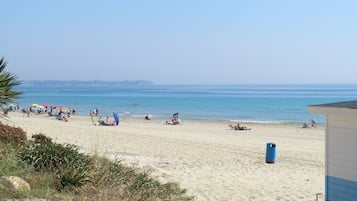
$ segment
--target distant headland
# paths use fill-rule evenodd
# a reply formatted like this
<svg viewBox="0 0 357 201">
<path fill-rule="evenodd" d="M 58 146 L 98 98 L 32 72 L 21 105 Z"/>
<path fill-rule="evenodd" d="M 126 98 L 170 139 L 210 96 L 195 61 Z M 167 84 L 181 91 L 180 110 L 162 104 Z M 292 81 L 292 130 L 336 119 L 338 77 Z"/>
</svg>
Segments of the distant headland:
<svg viewBox="0 0 357 201">
<path fill-rule="evenodd" d="M 136 86 L 153 85 L 154 83 L 150 81 L 142 80 L 133 80 L 113 81 L 93 80 L 86 81 L 72 80 L 23 80 L 21 81 L 23 86 L 44 86 L 42 85 L 49 86 L 71 86 L 75 85 L 78 86 L 82 85 L 89 86 L 107 86 L 109 85 L 114 86 L 121 86 L 119 85 L 126 86 Z"/>
</svg>

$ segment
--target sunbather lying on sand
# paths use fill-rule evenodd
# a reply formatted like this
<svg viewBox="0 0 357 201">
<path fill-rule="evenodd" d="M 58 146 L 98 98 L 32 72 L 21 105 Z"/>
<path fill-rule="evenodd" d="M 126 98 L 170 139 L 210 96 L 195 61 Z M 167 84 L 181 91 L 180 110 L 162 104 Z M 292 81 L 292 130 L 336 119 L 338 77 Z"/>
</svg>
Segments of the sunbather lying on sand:
<svg viewBox="0 0 357 201">
<path fill-rule="evenodd" d="M 251 128 L 248 128 L 244 126 L 240 126 L 238 122 L 236 126 L 234 126 L 231 124 L 228 126 L 232 129 L 237 130 L 251 130 Z"/>
<path fill-rule="evenodd" d="M 174 120 L 176 119 L 173 119 L 169 121 L 166 121 L 166 124 L 175 125 L 177 125 L 181 123 L 181 120 L 180 119 Z"/>
<path fill-rule="evenodd" d="M 99 125 L 110 126 L 115 126 L 116 124 L 115 120 L 109 120 L 111 119 L 107 116 L 105 120 L 100 119 L 99 122 L 98 120 Z"/>
</svg>

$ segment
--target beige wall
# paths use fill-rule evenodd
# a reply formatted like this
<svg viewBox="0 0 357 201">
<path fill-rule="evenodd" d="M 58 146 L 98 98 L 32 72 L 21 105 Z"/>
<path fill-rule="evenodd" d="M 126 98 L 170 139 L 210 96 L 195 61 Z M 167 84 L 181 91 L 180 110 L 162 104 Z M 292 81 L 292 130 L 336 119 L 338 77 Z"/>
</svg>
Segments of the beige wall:
<svg viewBox="0 0 357 201">
<path fill-rule="evenodd" d="M 357 182 L 357 116 L 327 115 L 326 134 L 326 175 L 341 178 Z"/>
</svg>

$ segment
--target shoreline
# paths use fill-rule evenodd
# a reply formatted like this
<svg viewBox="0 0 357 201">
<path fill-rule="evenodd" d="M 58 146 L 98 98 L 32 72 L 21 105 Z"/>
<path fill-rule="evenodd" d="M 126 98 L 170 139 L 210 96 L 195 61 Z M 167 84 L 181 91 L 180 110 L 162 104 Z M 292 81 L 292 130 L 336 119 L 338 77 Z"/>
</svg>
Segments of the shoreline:
<svg viewBox="0 0 357 201">
<path fill-rule="evenodd" d="M 305 129 L 296 124 L 269 124 L 247 123 L 242 122 L 242 126 L 246 126 L 253 129 L 245 131 L 233 131 L 227 126 L 233 122 L 209 121 L 204 122 L 184 120 L 182 125 L 165 125 L 163 120 L 151 120 L 122 118 L 118 126 L 93 126 L 89 116 L 71 116 L 68 122 L 59 121 L 46 115 L 33 115 L 28 118 L 17 112 L 10 112 L 7 124 L 23 128 L 27 133 L 29 138 L 34 134 L 42 133 L 52 138 L 59 143 L 68 143 L 77 145 L 82 151 L 121 160 L 125 164 L 132 165 L 149 171 L 162 182 L 177 182 L 191 194 L 197 197 L 197 201 L 226 200 L 313 200 L 316 193 L 324 192 L 324 125 L 313 129 Z M 266 142 L 275 142 L 277 146 L 276 151 L 276 161 L 273 165 L 265 162 Z"/>
</svg>

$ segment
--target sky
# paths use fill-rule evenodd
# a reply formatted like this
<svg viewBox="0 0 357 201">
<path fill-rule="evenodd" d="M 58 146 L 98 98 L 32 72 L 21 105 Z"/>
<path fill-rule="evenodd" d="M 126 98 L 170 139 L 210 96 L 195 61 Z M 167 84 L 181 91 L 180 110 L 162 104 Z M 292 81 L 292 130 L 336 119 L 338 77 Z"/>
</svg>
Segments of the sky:
<svg viewBox="0 0 357 201">
<path fill-rule="evenodd" d="M 37 0 L 30 1 L 4 0 L 0 3 L 1 12 L 0 57 L 4 57 L 7 62 L 6 70 L 17 75 L 20 80 L 106 80 L 111 81 L 134 80 L 147 80 L 157 84 L 303 84 L 326 83 L 357 83 L 357 0 L 251 0 L 247 1 L 233 0 L 105 0 L 98 1 L 82 0 L 63 0 L 59 1 Z"/>
</svg>

